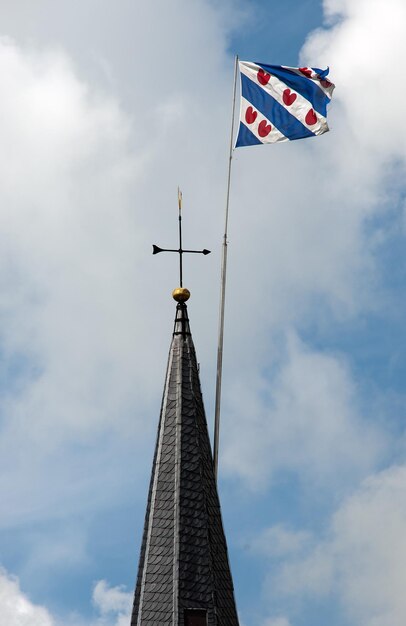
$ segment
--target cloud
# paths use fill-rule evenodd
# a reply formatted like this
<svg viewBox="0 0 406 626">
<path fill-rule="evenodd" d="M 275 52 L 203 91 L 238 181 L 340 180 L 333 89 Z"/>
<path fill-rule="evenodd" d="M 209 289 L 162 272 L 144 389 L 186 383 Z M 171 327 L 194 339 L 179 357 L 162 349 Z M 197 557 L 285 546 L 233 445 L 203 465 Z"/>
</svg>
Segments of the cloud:
<svg viewBox="0 0 406 626">
<path fill-rule="evenodd" d="M 359 0 L 325 0 L 324 5 L 325 14 L 331 25 L 329 28 L 317 30 L 311 34 L 302 52 L 305 62 L 317 59 L 319 63 L 329 64 L 338 87 L 335 95 L 343 106 L 348 136 L 365 150 L 369 150 L 376 166 L 381 166 L 386 159 L 405 159 L 406 139 L 406 128 L 398 122 L 403 116 L 402 98 L 406 95 L 404 84 L 399 80 L 403 67 L 403 59 L 406 52 L 406 44 L 404 36 L 404 25 L 406 17 L 406 8 L 402 0 L 390 0 L 386 2 Z M 391 85 L 396 86 L 393 95 Z M 370 157 L 366 163 L 372 163 Z"/>
<path fill-rule="evenodd" d="M 0 626 L 55 626 L 55 622 L 45 607 L 39 606 L 32 603 L 25 594 L 21 591 L 18 579 L 11 576 L 4 570 L 0 570 Z"/>
<path fill-rule="evenodd" d="M 130 612 L 132 601 L 132 594 L 125 592 L 123 586 L 112 587 L 104 580 L 100 580 L 95 584 L 92 597 L 98 616 L 94 619 L 87 619 L 77 614 L 60 620 L 50 614 L 47 608 L 34 603 L 27 597 L 21 589 L 19 579 L 7 573 L 4 569 L 0 569 L 0 626 L 123 626 L 128 625 L 130 618 Z"/>
<path fill-rule="evenodd" d="M 235 403 L 229 407 L 232 428 L 225 445 L 224 464 L 228 472 L 239 475 L 253 488 L 263 488 L 274 475 L 280 472 L 293 472 L 302 479 L 311 480 L 313 485 L 341 485 L 367 472 L 374 465 L 384 449 L 384 442 L 357 410 L 356 393 L 350 370 L 343 359 L 335 355 L 311 350 L 293 334 L 288 338 L 286 353 L 270 386 L 267 377 L 259 381 L 248 376 L 242 388 L 240 383 L 236 384 L 234 397 Z"/>
<path fill-rule="evenodd" d="M 86 437 L 87 427 L 92 429 L 105 420 L 111 408 L 103 390 L 103 369 L 108 370 L 111 381 L 117 374 L 117 360 L 124 350 L 119 333 L 101 333 L 106 317 L 112 319 L 120 315 L 114 294 L 114 279 L 118 277 L 122 260 L 107 262 L 105 255 L 114 243 L 115 222 L 127 212 L 123 203 L 109 212 L 109 203 L 129 189 L 131 176 L 137 169 L 127 150 L 128 128 L 126 119 L 114 102 L 100 96 L 78 80 L 66 55 L 60 53 L 23 51 L 10 41 L 1 40 L 0 64 L 4 77 L 2 107 L 5 140 L 0 154 L 3 164 L 2 197 L 6 204 L 1 213 L 3 255 L 2 286 L 3 351 L 9 359 L 22 350 L 25 357 L 22 369 L 27 384 L 19 400 L 36 424 L 36 439 L 64 434 L 72 429 Z M 58 430 L 43 432 L 52 415 L 58 422 Z M 79 315 L 89 325 L 87 331 L 77 323 Z M 121 246 L 131 245 L 124 235 Z M 80 417 L 86 404 L 86 420 Z M 75 366 L 79 361 L 81 370 L 75 374 Z M 99 407 L 94 404 L 94 397 L 99 397 Z M 93 378 L 95 369 L 100 373 Z"/>
<path fill-rule="evenodd" d="M 406 556 L 406 466 L 394 466 L 384 471 L 371 475 L 352 496 L 344 501 L 334 515 L 326 539 L 319 542 L 305 554 L 306 550 L 290 562 L 284 564 L 272 580 L 277 593 L 308 600 L 331 596 L 338 598 L 340 608 L 354 626 L 361 623 L 367 626 L 400 626 L 406 622 L 406 603 L 404 595 L 405 577 L 404 563 Z"/>
<path fill-rule="evenodd" d="M 3 396 L 0 409 L 2 474 L 0 490 L 8 490 L 11 483 L 13 504 L 2 518 L 5 525 L 21 517 L 40 516 L 44 501 L 58 500 L 59 482 L 76 491 L 75 499 L 87 480 L 83 464 L 95 462 L 95 456 L 81 457 L 73 468 L 61 462 L 60 447 L 72 442 L 86 446 L 91 439 L 109 430 L 125 429 L 134 400 L 133 378 L 140 360 L 128 344 L 129 335 L 123 331 L 136 306 L 131 294 L 124 303 L 122 292 L 123 276 L 132 273 L 122 255 L 115 256 L 112 252 L 118 245 L 122 252 L 137 249 L 138 232 L 119 229 L 118 221 L 128 219 L 125 197 L 140 166 L 128 151 L 129 121 L 115 102 L 79 80 L 67 55 L 59 51 L 24 50 L 6 38 L 0 42 L 0 66 L 3 74 L 1 110 L 3 140 L 0 155 L 2 165 L 0 226 L 1 262 L 0 336 Z M 143 397 L 148 404 L 148 381 L 146 377 Z M 75 474 L 84 476 L 84 480 L 74 480 Z M 44 491 L 44 478 L 47 474 L 47 487 Z"/>
<path fill-rule="evenodd" d="M 406 555 L 405 533 L 406 529 L 406 466 L 395 466 L 367 480 L 357 494 L 343 505 L 335 516 L 332 527 L 333 537 L 331 547 L 336 555 L 334 561 L 343 603 L 355 623 L 363 623 L 369 626 L 383 626 L 388 623 L 398 626 L 404 623 L 406 618 L 406 602 L 404 594 L 405 580 L 404 566 Z"/>
<path fill-rule="evenodd" d="M 131 601 L 132 603 L 132 594 L 123 591 L 123 587 L 110 587 L 105 580 L 101 580 L 96 583 L 93 592 L 93 602 L 102 614 L 113 612 L 129 612 Z"/>
</svg>

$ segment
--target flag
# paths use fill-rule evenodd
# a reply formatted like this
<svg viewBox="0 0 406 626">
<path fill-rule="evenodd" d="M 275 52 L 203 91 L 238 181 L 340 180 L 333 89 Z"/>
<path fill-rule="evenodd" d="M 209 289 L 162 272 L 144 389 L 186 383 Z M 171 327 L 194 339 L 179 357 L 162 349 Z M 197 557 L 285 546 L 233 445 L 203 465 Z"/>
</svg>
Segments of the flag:
<svg viewBox="0 0 406 626">
<path fill-rule="evenodd" d="M 326 118 L 327 110 L 335 85 L 326 77 L 329 71 L 306 67 L 296 68 L 239 61 L 241 81 L 240 125 L 235 147 L 294 140 L 323 134 L 329 130 Z"/>
</svg>

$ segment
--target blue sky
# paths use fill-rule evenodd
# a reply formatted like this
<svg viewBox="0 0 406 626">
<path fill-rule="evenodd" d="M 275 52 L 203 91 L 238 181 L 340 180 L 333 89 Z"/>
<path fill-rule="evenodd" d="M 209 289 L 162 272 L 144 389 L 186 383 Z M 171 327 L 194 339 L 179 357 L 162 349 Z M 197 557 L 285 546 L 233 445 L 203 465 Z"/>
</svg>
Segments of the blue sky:
<svg viewBox="0 0 406 626">
<path fill-rule="evenodd" d="M 125 626 L 132 599 L 149 477 L 174 312 L 170 294 L 177 281 L 177 260 L 151 256 L 151 243 L 172 247 L 177 238 L 177 185 L 184 191 L 184 237 L 190 247 L 212 249 L 211 256 L 186 259 L 183 280 L 192 292 L 189 309 L 210 429 L 213 415 L 219 279 L 234 55 L 273 64 L 328 66 L 336 89 L 329 113 L 330 133 L 314 140 L 236 150 L 233 163 L 220 470 L 220 493 L 242 626 L 403 626 L 406 620 L 405 579 L 406 544 L 405 353 L 405 161 L 404 86 L 400 81 L 406 49 L 404 0 L 266 1 L 155 0 L 144 4 L 123 0 L 19 1 L 0 3 L 0 137 L 0 614 L 0 626 Z"/>
</svg>

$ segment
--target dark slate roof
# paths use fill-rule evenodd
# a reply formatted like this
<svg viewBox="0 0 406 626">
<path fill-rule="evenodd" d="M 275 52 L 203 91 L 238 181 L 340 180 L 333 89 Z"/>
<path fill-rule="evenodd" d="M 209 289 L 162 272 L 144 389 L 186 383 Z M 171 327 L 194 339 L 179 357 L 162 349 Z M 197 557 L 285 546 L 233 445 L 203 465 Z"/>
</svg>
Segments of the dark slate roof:
<svg viewBox="0 0 406 626">
<path fill-rule="evenodd" d="M 232 581 L 214 473 L 212 456 L 200 385 L 197 362 L 185 304 L 178 304 L 173 337 L 170 350 L 147 507 L 131 626 L 185 626 L 184 609 L 206 609 L 208 626 L 238 626 Z"/>
</svg>

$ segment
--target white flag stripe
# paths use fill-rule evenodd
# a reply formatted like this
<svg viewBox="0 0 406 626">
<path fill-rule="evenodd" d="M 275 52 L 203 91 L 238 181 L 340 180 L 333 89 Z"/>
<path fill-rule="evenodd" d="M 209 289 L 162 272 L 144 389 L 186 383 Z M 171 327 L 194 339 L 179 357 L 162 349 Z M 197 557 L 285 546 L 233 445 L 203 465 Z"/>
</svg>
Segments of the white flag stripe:
<svg viewBox="0 0 406 626">
<path fill-rule="evenodd" d="M 288 66 L 280 66 L 283 68 L 291 71 L 300 76 L 304 76 L 310 80 L 317 85 L 331 101 L 335 86 L 327 77 L 324 79 L 319 79 L 317 73 L 311 68 L 302 68 L 305 69 L 311 70 L 312 73 L 311 76 L 307 76 L 301 72 L 299 68 L 292 67 Z M 324 80 L 330 84 L 329 86 L 325 87 L 322 85 L 321 80 Z"/>
<path fill-rule="evenodd" d="M 240 120 L 254 135 L 261 143 L 274 143 L 284 141 L 288 141 L 288 138 L 279 131 L 269 120 L 253 107 L 251 103 L 241 96 L 241 103 Z M 265 136 L 261 136 L 267 131 L 269 126 L 271 126 L 270 132 Z M 248 123 L 250 119 L 253 119 L 252 123 Z"/>
<path fill-rule="evenodd" d="M 314 112 L 314 117 L 309 111 L 313 111 L 312 104 L 300 94 L 289 89 L 285 83 L 271 74 L 268 82 L 264 85 L 258 81 L 258 71 L 263 69 L 254 63 L 248 62 L 240 62 L 240 72 L 260 87 L 276 100 L 281 105 L 302 123 L 307 128 L 316 135 L 320 135 L 328 131 L 327 119 L 318 112 Z M 292 98 L 296 96 L 291 105 L 284 103 L 283 93 L 289 91 L 286 95 Z M 310 123 L 305 120 L 309 114 L 314 119 L 315 123 Z"/>
</svg>

